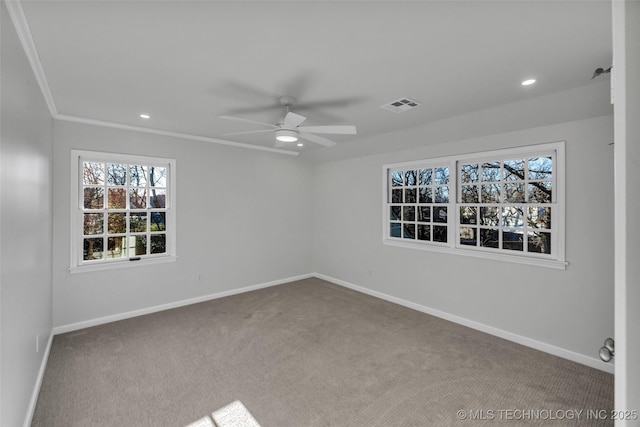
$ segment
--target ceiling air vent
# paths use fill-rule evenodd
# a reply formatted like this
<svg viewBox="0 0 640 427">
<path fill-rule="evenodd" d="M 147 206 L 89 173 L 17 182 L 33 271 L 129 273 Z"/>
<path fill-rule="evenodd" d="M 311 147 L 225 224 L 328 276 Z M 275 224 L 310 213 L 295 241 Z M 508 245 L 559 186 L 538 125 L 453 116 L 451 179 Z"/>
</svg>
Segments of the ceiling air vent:
<svg viewBox="0 0 640 427">
<path fill-rule="evenodd" d="M 409 98 L 403 98 L 393 101 L 387 104 L 382 105 L 381 108 L 397 113 L 404 112 L 417 107 L 421 105 L 420 103 L 416 101 Z"/>
</svg>

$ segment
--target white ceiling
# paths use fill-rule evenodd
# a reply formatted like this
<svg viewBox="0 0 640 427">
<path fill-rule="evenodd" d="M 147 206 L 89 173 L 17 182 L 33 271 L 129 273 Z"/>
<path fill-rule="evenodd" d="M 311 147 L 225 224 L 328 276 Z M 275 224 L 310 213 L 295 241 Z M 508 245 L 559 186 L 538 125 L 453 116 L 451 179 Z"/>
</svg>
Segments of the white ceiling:
<svg viewBox="0 0 640 427">
<path fill-rule="evenodd" d="M 329 149 L 309 142 L 303 148 L 287 147 L 312 160 L 319 151 L 332 150 L 385 133 L 599 82 L 590 78 L 597 67 L 608 67 L 612 60 L 610 0 L 575 1 L 253 1 L 22 1 L 22 7 L 58 114 L 240 142 L 263 147 L 274 147 L 272 133 L 228 136 L 224 133 L 262 129 L 255 125 L 221 120 L 217 116 L 230 115 L 274 123 L 281 120 L 285 110 L 276 107 L 280 95 L 296 96 L 300 105 L 292 110 L 308 118 L 304 125 L 351 124 L 358 126 L 357 136 L 335 136 L 340 145 Z M 407 96 L 422 103 L 419 108 L 399 114 L 380 109 L 381 105 Z M 523 87 L 519 83 L 530 76 L 537 79 L 535 86 Z M 151 119 L 140 119 L 139 113 L 149 113 Z"/>
</svg>

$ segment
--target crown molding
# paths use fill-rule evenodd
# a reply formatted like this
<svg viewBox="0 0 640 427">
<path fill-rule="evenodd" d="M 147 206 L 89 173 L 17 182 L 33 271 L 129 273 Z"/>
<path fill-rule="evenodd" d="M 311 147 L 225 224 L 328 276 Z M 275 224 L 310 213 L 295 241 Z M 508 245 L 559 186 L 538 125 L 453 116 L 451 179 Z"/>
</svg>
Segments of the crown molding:
<svg viewBox="0 0 640 427">
<path fill-rule="evenodd" d="M 260 146 L 232 141 L 208 137 L 158 129 L 149 128 L 99 120 L 63 114 L 56 114 L 53 119 L 64 121 L 92 125 L 112 128 L 139 132 L 164 136 L 174 137 L 184 139 L 218 144 L 269 152 L 296 156 L 300 154 L 295 151 Z"/>
<path fill-rule="evenodd" d="M 4 0 L 8 11 L 26 55 L 42 93 L 50 113 L 54 118 L 58 113 L 41 63 L 37 51 L 32 35 L 23 10 L 22 5 L 20 0 Z"/>
</svg>

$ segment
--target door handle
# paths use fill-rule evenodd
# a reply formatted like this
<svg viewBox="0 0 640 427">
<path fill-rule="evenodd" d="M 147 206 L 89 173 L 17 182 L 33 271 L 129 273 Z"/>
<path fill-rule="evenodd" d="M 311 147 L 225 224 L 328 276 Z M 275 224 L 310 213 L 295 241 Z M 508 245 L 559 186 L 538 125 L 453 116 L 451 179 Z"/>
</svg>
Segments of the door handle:
<svg viewBox="0 0 640 427">
<path fill-rule="evenodd" d="M 606 362 L 610 362 L 614 356 L 614 347 L 615 341 L 611 338 L 607 338 L 604 342 L 604 346 L 600 348 L 599 355 L 602 361 Z"/>
</svg>

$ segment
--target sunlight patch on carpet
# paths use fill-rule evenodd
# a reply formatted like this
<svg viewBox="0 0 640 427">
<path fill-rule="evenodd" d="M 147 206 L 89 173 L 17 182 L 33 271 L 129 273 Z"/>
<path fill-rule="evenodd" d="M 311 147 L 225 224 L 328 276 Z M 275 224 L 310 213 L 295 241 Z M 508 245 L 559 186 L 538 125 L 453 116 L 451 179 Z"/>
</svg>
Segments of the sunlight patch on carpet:
<svg viewBox="0 0 640 427">
<path fill-rule="evenodd" d="M 260 427 L 260 425 L 246 408 L 240 401 L 235 401 L 213 412 L 211 416 L 213 420 L 208 416 L 206 416 L 184 427 Z"/>
</svg>

